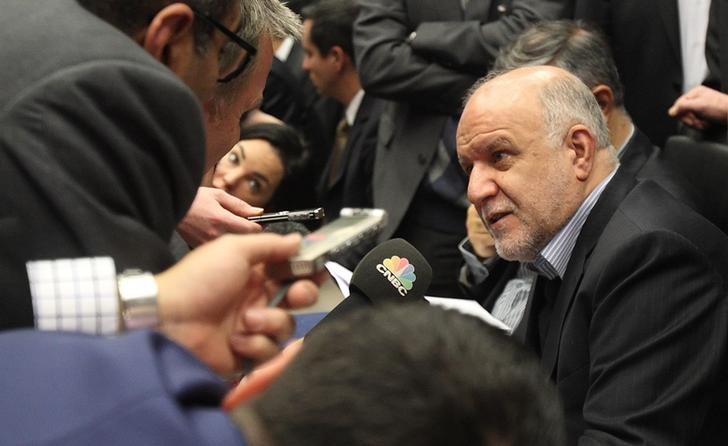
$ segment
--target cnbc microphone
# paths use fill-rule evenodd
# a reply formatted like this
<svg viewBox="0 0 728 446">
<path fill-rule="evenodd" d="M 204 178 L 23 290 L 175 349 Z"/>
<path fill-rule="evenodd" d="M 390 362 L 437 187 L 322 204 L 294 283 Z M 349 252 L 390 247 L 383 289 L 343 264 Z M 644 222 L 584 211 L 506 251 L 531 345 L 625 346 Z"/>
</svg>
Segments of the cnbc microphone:
<svg viewBox="0 0 728 446">
<path fill-rule="evenodd" d="M 325 324 L 327 320 L 332 320 L 359 308 L 385 303 L 407 302 L 418 301 L 425 303 L 424 295 L 432 280 L 432 269 L 430 265 L 420 252 L 404 239 L 391 239 L 376 246 L 361 260 L 353 272 L 349 287 L 351 294 L 325 316 L 318 325 Z"/>
</svg>

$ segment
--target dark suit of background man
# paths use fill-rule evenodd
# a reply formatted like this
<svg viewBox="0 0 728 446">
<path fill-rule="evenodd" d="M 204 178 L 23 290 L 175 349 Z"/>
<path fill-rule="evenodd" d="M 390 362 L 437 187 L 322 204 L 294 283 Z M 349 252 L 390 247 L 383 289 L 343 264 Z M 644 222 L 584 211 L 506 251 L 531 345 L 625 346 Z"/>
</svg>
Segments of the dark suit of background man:
<svg viewBox="0 0 728 446">
<path fill-rule="evenodd" d="M 608 36 L 625 91 L 625 103 L 637 126 L 644 131 L 653 143 L 662 147 L 668 136 L 678 133 L 677 121 L 667 114 L 667 110 L 684 91 L 702 82 L 702 78 L 692 81 L 691 85 L 685 85 L 684 67 L 683 40 L 688 37 L 704 37 L 706 27 L 687 22 L 687 18 L 680 16 L 680 7 L 696 9 L 696 0 L 686 0 L 683 6 L 678 4 L 685 0 L 576 0 L 575 18 L 591 21 L 600 26 Z M 689 57 L 696 52 L 702 54 L 703 48 L 692 48 Z M 685 36 L 681 35 L 681 20 L 687 27 Z M 691 69 L 699 64 L 688 62 Z M 698 0 L 703 4 L 709 0 Z"/>
<path fill-rule="evenodd" d="M 304 55 L 302 65 L 320 95 L 333 98 L 343 106 L 344 113 L 339 124 L 337 137 L 325 167 L 319 178 L 317 189 L 319 200 L 329 220 L 336 219 L 342 207 L 372 207 L 372 176 L 377 138 L 378 120 L 385 102 L 366 93 L 362 88 L 354 61 L 352 37 L 352 27 L 359 10 L 354 0 L 322 0 L 303 9 L 304 25 L 303 41 Z"/>
<path fill-rule="evenodd" d="M 709 69 L 709 82 L 712 87 L 724 92 L 728 92 L 728 1 L 724 0 L 712 0 L 711 5 L 709 23 L 706 39 L 706 57 Z"/>
<path fill-rule="evenodd" d="M 706 57 L 709 70 L 709 74 L 704 83 L 706 85 L 696 87 L 689 91 L 679 98 L 670 110 L 670 114 L 690 126 L 700 129 L 708 129 L 712 138 L 725 143 L 728 139 L 725 130 L 728 119 L 728 47 L 728 2 L 724 0 L 713 0 L 710 5 L 710 13 L 708 29 L 706 39 Z"/>
<path fill-rule="evenodd" d="M 388 210 L 389 222 L 381 237 L 385 239 L 394 236 L 405 238 L 424 254 L 433 267 L 434 276 L 430 294 L 457 296 L 459 292 L 456 282 L 460 258 L 456 245 L 465 236 L 465 181 L 457 166 L 453 137 L 463 95 L 476 79 L 487 72 L 499 48 L 531 23 L 543 18 L 571 17 L 573 1 L 547 0 L 482 1 L 440 0 L 364 0 L 354 33 L 355 54 L 362 83 L 368 93 L 396 101 L 382 115 L 374 172 L 374 205 Z"/>
<path fill-rule="evenodd" d="M 468 194 L 494 238 L 500 258 L 525 263 L 539 273 L 522 322 L 514 334 L 539 354 L 542 366 L 555 382 L 565 405 L 569 444 L 653 444 L 657 445 L 724 444 L 728 434 L 724 413 L 727 400 L 728 310 L 728 238 L 718 229 L 651 181 L 635 182 L 633 173 L 619 168 L 600 109 L 591 91 L 573 75 L 556 67 L 532 67 L 515 69 L 482 85 L 467 102 L 458 130 L 458 152 L 469 177 Z"/>
<path fill-rule="evenodd" d="M 273 116 L 297 129 L 304 137 L 306 145 L 311 154 L 308 164 L 309 189 L 315 189 L 320 172 L 324 169 L 333 142 L 336 123 L 342 112 L 340 104 L 331 98 L 320 96 L 311 82 L 307 74 L 301 67 L 304 53 L 300 40 L 289 37 L 274 43 L 276 49 L 270 72 L 266 82 L 260 110 Z M 316 194 L 310 194 L 310 207 L 318 206 Z"/>
</svg>

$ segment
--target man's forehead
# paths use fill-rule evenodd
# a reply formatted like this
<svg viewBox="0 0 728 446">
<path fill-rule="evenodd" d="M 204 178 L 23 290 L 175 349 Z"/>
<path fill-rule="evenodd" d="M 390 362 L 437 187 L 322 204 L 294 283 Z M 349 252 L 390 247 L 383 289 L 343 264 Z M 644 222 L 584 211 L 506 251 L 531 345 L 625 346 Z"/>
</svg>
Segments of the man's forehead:
<svg viewBox="0 0 728 446">
<path fill-rule="evenodd" d="M 516 82 L 526 84 L 544 84 L 549 82 L 556 78 L 571 75 L 567 70 L 551 65 L 539 65 L 535 66 L 527 66 L 516 68 L 506 72 L 492 80 L 491 82 Z"/>
<path fill-rule="evenodd" d="M 532 94 L 525 89 L 511 90 L 506 90 L 495 84 L 492 89 L 486 88 L 478 90 L 471 98 L 464 110 L 457 133 L 457 141 L 459 145 L 464 145 L 482 138 L 491 133 L 499 133 L 498 130 L 511 132 L 529 129 L 536 132 L 540 127 L 541 109 L 539 105 L 538 95 Z"/>
<path fill-rule="evenodd" d="M 479 96 L 487 98 L 486 101 L 492 101 L 496 104 L 511 103 L 515 104 L 520 101 L 529 102 L 535 102 L 539 96 L 544 87 L 553 81 L 564 76 L 570 76 L 570 74 L 564 70 L 557 67 L 549 66 L 532 66 L 528 67 L 523 67 L 512 70 L 500 75 L 483 84 L 473 95 L 473 99 Z"/>
<path fill-rule="evenodd" d="M 486 84 L 477 91 L 467 103 L 463 113 L 463 121 L 473 123 L 491 124 L 496 125 L 501 122 L 536 109 L 538 96 L 526 88 L 514 88 L 510 85 Z"/>
</svg>

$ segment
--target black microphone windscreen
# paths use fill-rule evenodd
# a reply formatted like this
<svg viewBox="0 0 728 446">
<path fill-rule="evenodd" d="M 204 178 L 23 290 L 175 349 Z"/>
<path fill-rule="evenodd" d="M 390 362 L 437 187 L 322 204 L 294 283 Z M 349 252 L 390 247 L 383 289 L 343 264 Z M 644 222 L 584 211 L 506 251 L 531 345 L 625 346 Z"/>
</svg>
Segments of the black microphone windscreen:
<svg viewBox="0 0 728 446">
<path fill-rule="evenodd" d="M 432 280 L 432 269 L 430 265 L 420 252 L 409 243 L 402 239 L 391 239 L 376 246 L 361 260 L 353 272 L 350 284 L 350 289 L 353 294 L 358 291 L 374 303 L 420 300 L 424 300 L 424 295 Z"/>
<path fill-rule="evenodd" d="M 374 304 L 383 304 L 414 301 L 428 302 L 423 298 L 432 280 L 432 268 L 419 251 L 403 239 L 392 239 L 380 244 L 367 253 L 354 270 L 349 286 L 350 295 L 342 301 L 335 307 L 313 328 L 309 334 L 317 331 L 316 327 L 321 326 L 344 315 L 362 308 L 370 308 Z"/>
</svg>

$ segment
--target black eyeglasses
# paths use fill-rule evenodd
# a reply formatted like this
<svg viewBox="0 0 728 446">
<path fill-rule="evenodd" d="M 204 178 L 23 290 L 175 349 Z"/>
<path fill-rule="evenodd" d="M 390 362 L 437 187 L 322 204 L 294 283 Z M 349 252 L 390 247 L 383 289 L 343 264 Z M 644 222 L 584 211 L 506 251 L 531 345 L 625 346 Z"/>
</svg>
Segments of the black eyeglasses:
<svg viewBox="0 0 728 446">
<path fill-rule="evenodd" d="M 194 7 L 190 6 L 195 15 L 210 25 L 216 28 L 245 51 L 247 52 L 238 67 L 228 74 L 216 80 L 220 83 L 225 83 L 230 81 L 245 71 L 251 60 L 257 53 L 257 49 L 251 44 L 244 40 L 235 33 L 213 18 Z"/>
</svg>

